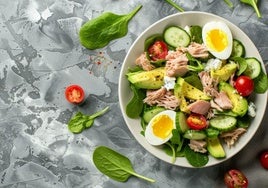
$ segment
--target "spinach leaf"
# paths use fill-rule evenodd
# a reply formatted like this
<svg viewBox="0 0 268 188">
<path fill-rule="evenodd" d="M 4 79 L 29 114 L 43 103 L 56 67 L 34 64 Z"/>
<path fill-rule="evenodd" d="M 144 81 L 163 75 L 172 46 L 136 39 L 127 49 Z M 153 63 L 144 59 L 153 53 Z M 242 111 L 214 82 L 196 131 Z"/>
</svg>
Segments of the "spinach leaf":
<svg viewBox="0 0 268 188">
<path fill-rule="evenodd" d="M 208 162 L 209 159 L 207 154 L 205 154 L 193 151 L 189 146 L 186 146 L 184 151 L 185 155 L 185 156 L 187 160 L 192 166 L 196 167 L 200 167 L 205 166 Z"/>
<path fill-rule="evenodd" d="M 165 0 L 165 1 L 175 8 L 181 12 L 184 12 L 184 9 L 180 6 L 176 4 L 176 3 L 171 0 Z"/>
<path fill-rule="evenodd" d="M 231 8 L 233 8 L 233 4 L 231 0 L 224 0 L 225 3 Z"/>
<path fill-rule="evenodd" d="M 143 100 L 145 97 L 145 92 L 142 90 L 137 88 L 133 85 L 131 83 L 130 87 L 134 94 L 132 98 L 129 102 L 126 107 L 126 113 L 128 117 L 133 118 L 138 118 L 141 113 L 143 109 L 143 104 L 144 106 Z"/>
<path fill-rule="evenodd" d="M 261 18 L 261 14 L 259 10 L 257 5 L 258 1 L 259 0 L 240 0 L 240 2 L 247 4 L 253 7 L 256 13 L 258 18 Z"/>
<path fill-rule="evenodd" d="M 109 108 L 110 107 L 106 107 L 106 108 L 102 110 L 91 115 L 84 115 L 83 113 L 79 112 L 76 113 L 75 116 L 72 117 L 68 123 L 68 128 L 71 132 L 76 134 L 81 133 L 84 129 L 89 128 L 93 125 L 94 121 L 94 119 L 104 114 Z"/>
<path fill-rule="evenodd" d="M 121 154 L 107 147 L 103 146 L 99 146 L 94 150 L 93 155 L 93 161 L 98 170 L 109 177 L 117 181 L 123 182 L 127 181 L 130 176 L 135 176 L 142 179 L 146 180 L 150 182 L 155 182 L 155 180 L 148 178 L 138 174 L 135 172 L 129 159 Z"/>
<path fill-rule="evenodd" d="M 267 91 L 268 87 L 268 79 L 266 74 L 262 71 L 261 72 L 258 76 L 258 77 L 253 80 L 254 82 L 254 91 L 257 93 L 265 93 Z"/>
<path fill-rule="evenodd" d="M 245 59 L 241 57 L 232 57 L 231 60 L 235 61 L 238 65 L 239 68 L 236 74 L 238 76 L 239 76 L 247 69 L 248 65 Z"/>
<path fill-rule="evenodd" d="M 142 7 L 142 5 L 140 5 L 130 13 L 128 14 L 122 15 L 118 15 L 110 12 L 106 12 L 101 15 L 98 17 L 89 21 L 82 26 L 79 32 L 80 41 L 83 46 L 91 50 L 101 48 L 105 46 L 111 41 L 118 38 L 122 37 L 126 35 L 128 31 L 128 23 L 134 16 Z"/>
<path fill-rule="evenodd" d="M 197 25 L 194 25 L 190 27 L 191 41 L 194 42 L 201 44 L 203 43 L 202 34 L 202 27 Z"/>
</svg>

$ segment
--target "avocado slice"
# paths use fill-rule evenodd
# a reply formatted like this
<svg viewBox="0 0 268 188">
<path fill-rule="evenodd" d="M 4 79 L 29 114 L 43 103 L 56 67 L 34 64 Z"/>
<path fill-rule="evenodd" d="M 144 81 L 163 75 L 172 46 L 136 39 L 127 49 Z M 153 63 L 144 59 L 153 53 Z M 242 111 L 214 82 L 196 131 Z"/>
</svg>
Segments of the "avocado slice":
<svg viewBox="0 0 268 188">
<path fill-rule="evenodd" d="M 215 137 L 211 138 L 207 138 L 207 149 L 208 151 L 211 155 L 212 156 L 216 158 L 224 158 L 226 155 L 224 150 L 222 146 L 218 137 Z"/>
<path fill-rule="evenodd" d="M 231 111 L 239 116 L 244 116 L 246 113 L 248 109 L 248 104 L 247 100 L 236 92 L 236 91 L 229 83 L 225 82 L 220 82 L 219 85 L 219 90 L 222 91 L 226 92 L 227 96 L 228 96 L 232 103 L 233 107 L 231 110 Z"/>
<path fill-rule="evenodd" d="M 225 64 L 222 68 L 215 70 L 211 70 L 210 73 L 212 78 L 214 79 L 218 79 L 220 81 L 226 81 L 230 78 L 232 74 L 234 74 L 237 68 L 237 65 L 234 63 L 228 63 L 230 64 Z"/>
<path fill-rule="evenodd" d="M 136 87 L 143 89 L 157 89 L 162 88 L 160 87 L 164 85 L 165 67 L 161 67 L 148 71 L 140 71 L 128 73 L 127 76 L 128 80 Z"/>
<path fill-rule="evenodd" d="M 186 98 L 194 100 L 210 100 L 211 98 L 211 97 L 207 95 L 202 91 L 193 86 L 185 81 L 183 78 L 179 77 L 177 80 L 177 81 L 176 85 L 174 89 L 177 87 L 178 90 L 178 87 L 182 95 Z M 177 92 L 175 91 L 174 91 L 175 93 Z"/>
</svg>

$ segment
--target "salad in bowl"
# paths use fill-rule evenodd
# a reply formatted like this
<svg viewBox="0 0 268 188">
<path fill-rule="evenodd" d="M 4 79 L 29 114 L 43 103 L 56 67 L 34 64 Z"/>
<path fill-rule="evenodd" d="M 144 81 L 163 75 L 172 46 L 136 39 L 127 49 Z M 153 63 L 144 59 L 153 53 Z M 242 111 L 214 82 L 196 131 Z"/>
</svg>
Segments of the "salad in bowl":
<svg viewBox="0 0 268 188">
<path fill-rule="evenodd" d="M 139 143 L 155 156 L 167 162 L 181 166 L 190 167 L 203 167 L 217 164 L 231 157 L 242 149 L 253 136 L 260 124 L 266 108 L 267 100 L 267 78 L 262 60 L 256 48 L 249 38 L 236 26 L 222 18 L 211 14 L 200 12 L 187 12 L 169 16 L 155 23 L 142 33 L 132 46 L 126 57 L 120 74 L 119 93 L 120 106 L 125 120 L 130 130 Z"/>
</svg>

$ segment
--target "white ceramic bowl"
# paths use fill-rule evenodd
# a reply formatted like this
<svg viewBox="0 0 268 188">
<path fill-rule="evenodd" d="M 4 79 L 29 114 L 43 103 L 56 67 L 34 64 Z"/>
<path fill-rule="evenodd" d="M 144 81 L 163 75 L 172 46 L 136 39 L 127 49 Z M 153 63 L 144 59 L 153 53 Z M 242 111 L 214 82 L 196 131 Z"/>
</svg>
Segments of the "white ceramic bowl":
<svg viewBox="0 0 268 188">
<path fill-rule="evenodd" d="M 156 157 L 166 162 L 171 163 L 171 157 L 166 154 L 161 148 L 150 145 L 140 133 L 142 129 L 140 123 L 140 119 L 131 119 L 125 114 L 126 106 L 133 95 L 131 90 L 129 86 L 129 83 L 125 76 L 127 72 L 129 67 L 133 67 L 136 59 L 143 51 L 144 47 L 144 43 L 145 39 L 154 34 L 158 33 L 162 33 L 167 26 L 172 25 L 177 25 L 183 28 L 187 25 L 198 25 L 202 26 L 206 23 L 210 21 L 221 21 L 226 23 L 229 27 L 233 35 L 233 37 L 241 41 L 245 45 L 247 57 L 251 56 L 255 57 L 261 61 L 264 70 L 264 65 L 261 57 L 257 49 L 253 43 L 245 33 L 235 25 L 225 19 L 215 15 L 208 13 L 191 11 L 191 12 L 178 13 L 173 15 L 168 16 L 160 20 L 153 24 L 142 33 L 136 40 L 131 47 L 126 56 L 120 73 L 119 82 L 119 97 L 120 107 L 125 121 L 129 129 L 138 142 L 148 151 Z M 247 132 L 239 138 L 238 142 L 231 148 L 227 148 L 225 143 L 224 145 L 226 153 L 226 158 L 219 160 L 209 156 L 209 161 L 205 167 L 206 167 L 218 164 L 230 158 L 240 151 L 243 147 L 244 148 L 254 135 L 260 125 L 261 122 L 264 115 L 267 103 L 267 92 L 264 94 L 257 94 L 255 97 L 254 102 L 257 108 L 257 115 L 253 120 Z M 185 167 L 192 167 L 188 162 L 185 157 L 180 157 L 176 159 L 176 162 L 171 164 Z"/>
</svg>

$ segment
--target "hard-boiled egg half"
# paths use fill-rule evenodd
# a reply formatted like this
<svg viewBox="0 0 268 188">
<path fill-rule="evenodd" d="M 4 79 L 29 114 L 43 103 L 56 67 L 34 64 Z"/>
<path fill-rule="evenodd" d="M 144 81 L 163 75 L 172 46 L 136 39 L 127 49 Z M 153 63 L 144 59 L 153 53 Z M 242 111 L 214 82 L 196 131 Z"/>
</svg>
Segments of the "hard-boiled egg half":
<svg viewBox="0 0 268 188">
<path fill-rule="evenodd" d="M 216 57 L 224 60 L 229 58 L 232 52 L 233 40 L 232 34 L 228 26 L 223 22 L 212 21 L 207 23 L 203 26 L 202 33 L 202 35 L 203 41 L 207 48 L 210 53 Z"/>
<path fill-rule="evenodd" d="M 176 118 L 176 112 L 171 110 L 166 110 L 161 112 L 152 118 L 148 124 L 145 131 L 145 136 L 146 140 L 152 145 L 156 145 L 154 146 L 160 145 L 168 141 L 172 136 L 172 130 L 176 128 L 175 120 Z"/>
</svg>

